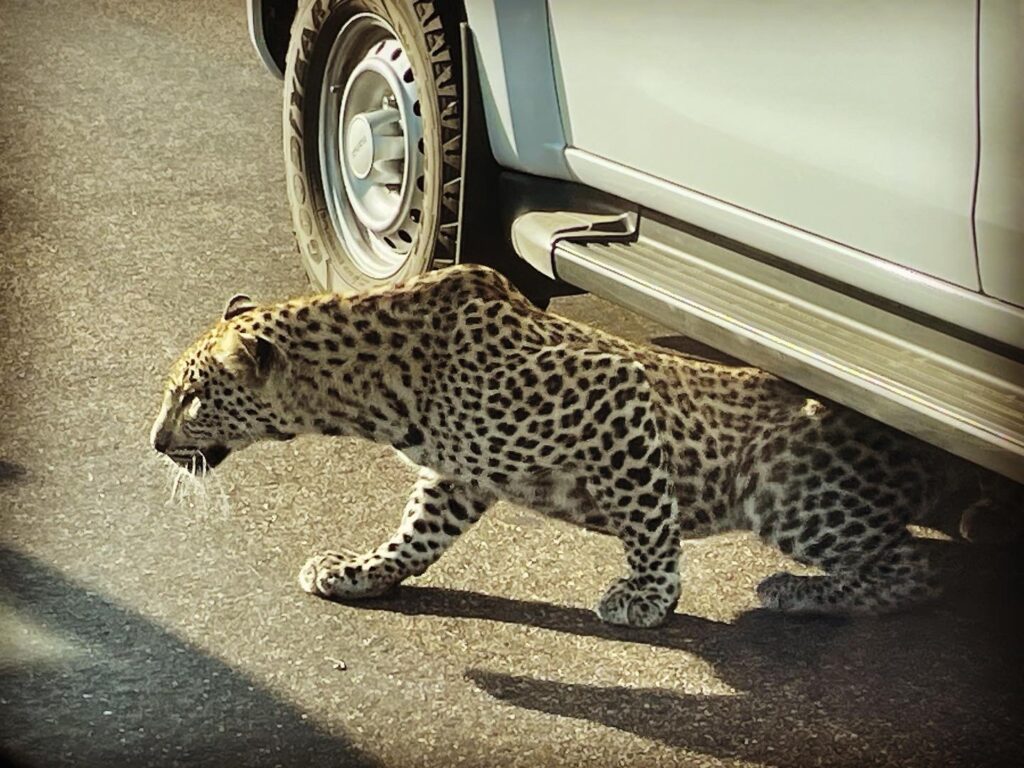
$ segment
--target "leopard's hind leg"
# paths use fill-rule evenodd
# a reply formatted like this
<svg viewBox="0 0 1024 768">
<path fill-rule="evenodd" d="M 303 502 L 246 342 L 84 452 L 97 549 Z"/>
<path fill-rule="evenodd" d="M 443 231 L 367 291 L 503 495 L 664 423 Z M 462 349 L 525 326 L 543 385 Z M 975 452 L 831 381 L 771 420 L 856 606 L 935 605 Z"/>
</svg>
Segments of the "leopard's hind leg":
<svg viewBox="0 0 1024 768">
<path fill-rule="evenodd" d="M 831 474 L 831 484 L 812 472 L 804 476 L 792 477 L 782 484 L 763 484 L 751 499 L 751 525 L 762 538 L 802 563 L 822 568 L 824 575 L 803 576 L 785 573 L 774 574 L 759 585 L 758 595 L 764 607 L 793 612 L 834 613 L 879 613 L 902 609 L 936 596 L 938 581 L 921 544 L 915 540 L 906 527 L 923 496 L 919 475 L 899 474 L 902 483 L 880 471 L 872 486 L 861 482 L 853 469 L 838 462 L 825 472 Z"/>
<path fill-rule="evenodd" d="M 758 585 L 757 592 L 763 607 L 796 613 L 884 613 L 903 609 L 935 597 L 938 592 L 937 581 L 925 555 L 908 532 L 898 540 L 890 542 L 875 553 L 869 561 L 844 567 L 829 563 L 832 567 L 825 575 L 801 576 L 784 572 L 768 577 Z M 800 558 L 807 562 L 815 562 L 809 558 Z"/>
<path fill-rule="evenodd" d="M 749 465 L 757 468 L 745 482 L 739 496 L 746 522 L 759 536 L 799 562 L 820 568 L 824 575 L 802 576 L 786 573 L 775 574 L 762 582 L 757 591 L 763 606 L 783 611 L 817 613 L 878 613 L 898 610 L 935 597 L 939 584 L 922 543 L 914 539 L 907 527 L 932 502 L 935 468 L 919 457 L 912 445 L 892 431 L 851 411 L 804 408 L 788 422 L 744 448 Z"/>
</svg>

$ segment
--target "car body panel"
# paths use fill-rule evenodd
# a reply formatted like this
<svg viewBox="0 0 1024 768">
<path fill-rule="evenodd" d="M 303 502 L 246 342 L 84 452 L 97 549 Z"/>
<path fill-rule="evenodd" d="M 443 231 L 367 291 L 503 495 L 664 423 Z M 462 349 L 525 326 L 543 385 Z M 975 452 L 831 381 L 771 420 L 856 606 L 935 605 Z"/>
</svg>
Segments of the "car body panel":
<svg viewBox="0 0 1024 768">
<path fill-rule="evenodd" d="M 584 0 L 549 0 L 555 66 L 570 145 L 693 191 L 969 289 L 979 289 L 970 219 L 976 160 L 975 83 L 975 4 L 969 0 L 914 2 L 809 3 L 799 0 L 764 3 L 757 0 L 645 0 L 639 3 L 595 3 Z"/>
<path fill-rule="evenodd" d="M 571 179 L 564 155 L 566 147 L 552 63 L 546 0 L 466 0 L 466 16 L 473 34 L 481 92 L 491 148 L 497 162 L 505 168 L 552 178 Z"/>
<path fill-rule="evenodd" d="M 980 118 L 981 152 L 976 210 L 977 240 L 982 286 L 985 293 L 1024 307 L 1024 3 L 1019 0 L 993 0 L 982 3 L 979 49 Z"/>
<path fill-rule="evenodd" d="M 1007 303 L 906 268 L 704 195 L 699 194 L 577 149 L 569 149 L 566 154 L 575 177 L 585 184 L 781 258 L 789 262 L 870 294 L 989 338 L 1017 347 L 1024 345 L 1024 311 Z"/>
</svg>

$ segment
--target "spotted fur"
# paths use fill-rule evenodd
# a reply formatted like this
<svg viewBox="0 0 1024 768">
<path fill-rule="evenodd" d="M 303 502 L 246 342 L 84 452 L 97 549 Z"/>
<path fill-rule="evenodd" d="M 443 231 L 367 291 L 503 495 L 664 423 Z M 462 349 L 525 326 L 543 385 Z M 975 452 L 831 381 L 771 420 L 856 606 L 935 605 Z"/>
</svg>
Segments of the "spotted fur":
<svg viewBox="0 0 1024 768">
<path fill-rule="evenodd" d="M 223 319 L 183 355 L 174 368 L 153 433 L 154 445 L 182 464 L 217 464 L 230 451 L 262 439 L 286 439 L 299 434 L 353 435 L 393 446 L 421 470 L 397 532 L 377 549 L 364 555 L 330 552 L 311 559 L 300 571 L 301 588 L 321 596 L 348 599 L 380 594 L 410 576 L 422 573 L 499 498 L 621 539 L 628 570 L 601 598 L 596 612 L 609 623 L 650 627 L 662 622 L 678 601 L 680 540 L 736 529 L 750 530 L 796 560 L 822 568 L 822 576 L 776 574 L 757 587 L 763 605 L 785 611 L 868 612 L 896 609 L 926 598 L 935 592 L 930 568 L 906 528 L 934 500 L 920 444 L 850 410 L 816 401 L 807 393 L 761 370 L 708 363 L 644 348 L 534 308 L 494 270 L 466 265 L 428 274 L 391 289 L 350 297 L 326 295 L 259 308 L 245 297 L 233 298 Z"/>
</svg>

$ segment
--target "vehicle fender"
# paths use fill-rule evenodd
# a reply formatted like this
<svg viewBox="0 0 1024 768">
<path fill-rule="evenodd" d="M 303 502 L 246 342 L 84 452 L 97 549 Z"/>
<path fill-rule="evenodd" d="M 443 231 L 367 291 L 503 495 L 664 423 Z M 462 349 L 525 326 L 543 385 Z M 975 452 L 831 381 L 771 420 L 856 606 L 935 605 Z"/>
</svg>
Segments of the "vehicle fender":
<svg viewBox="0 0 1024 768">
<path fill-rule="evenodd" d="M 278 79 L 283 79 L 291 26 L 297 11 L 297 0 L 247 0 L 247 15 L 250 40 L 266 68 Z"/>
<path fill-rule="evenodd" d="M 560 109 L 548 15 L 547 0 L 465 0 L 466 18 L 472 32 L 484 112 L 491 147 L 496 160 L 503 168 L 546 177 L 569 180 L 574 178 L 565 159 L 567 136 Z"/>
</svg>

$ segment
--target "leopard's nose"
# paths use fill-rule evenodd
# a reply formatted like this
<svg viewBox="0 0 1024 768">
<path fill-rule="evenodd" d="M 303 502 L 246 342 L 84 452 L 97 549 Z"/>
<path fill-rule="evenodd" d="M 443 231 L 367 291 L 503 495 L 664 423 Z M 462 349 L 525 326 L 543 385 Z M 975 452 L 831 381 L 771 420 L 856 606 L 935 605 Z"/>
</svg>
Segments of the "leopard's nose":
<svg viewBox="0 0 1024 768">
<path fill-rule="evenodd" d="M 151 442 L 154 449 L 161 453 L 166 453 L 170 446 L 171 440 L 169 433 L 160 431 L 156 431 L 151 437 Z"/>
<path fill-rule="evenodd" d="M 160 416 L 155 422 L 151 430 L 150 441 L 153 448 L 160 453 L 166 453 L 170 447 L 172 436 L 170 431 L 165 427 L 166 418 L 166 414 L 162 412 Z"/>
</svg>

